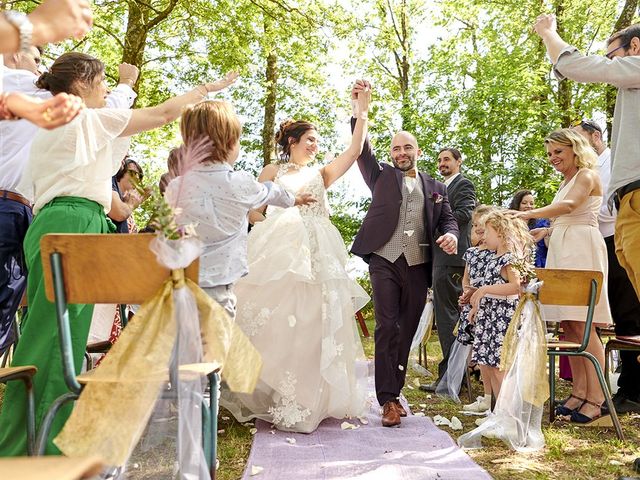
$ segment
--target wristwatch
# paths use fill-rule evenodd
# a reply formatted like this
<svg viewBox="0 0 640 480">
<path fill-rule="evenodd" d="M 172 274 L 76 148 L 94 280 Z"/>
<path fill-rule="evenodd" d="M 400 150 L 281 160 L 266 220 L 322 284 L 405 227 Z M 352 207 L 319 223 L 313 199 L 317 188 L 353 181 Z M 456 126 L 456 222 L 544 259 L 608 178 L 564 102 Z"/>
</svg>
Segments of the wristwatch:
<svg viewBox="0 0 640 480">
<path fill-rule="evenodd" d="M 11 10 L 4 10 L 2 13 L 8 23 L 9 23 L 17 29 L 19 33 L 20 45 L 19 49 L 21 53 L 30 53 L 30 49 L 32 46 L 32 41 L 33 25 L 25 13 Z"/>
</svg>

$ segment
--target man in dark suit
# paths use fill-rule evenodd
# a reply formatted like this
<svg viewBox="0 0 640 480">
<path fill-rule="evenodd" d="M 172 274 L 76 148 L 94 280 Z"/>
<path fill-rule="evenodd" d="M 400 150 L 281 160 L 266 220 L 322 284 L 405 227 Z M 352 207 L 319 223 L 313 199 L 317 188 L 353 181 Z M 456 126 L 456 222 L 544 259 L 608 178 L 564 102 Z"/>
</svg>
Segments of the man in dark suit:
<svg viewBox="0 0 640 480">
<path fill-rule="evenodd" d="M 438 170 L 444 178 L 451 209 L 457 223 L 459 231 L 458 250 L 456 255 L 446 255 L 439 251 L 434 252 L 433 273 L 433 289 L 434 315 L 443 356 L 442 360 L 438 366 L 438 380 L 432 384 L 420 386 L 423 391 L 435 391 L 435 387 L 446 371 L 451 348 L 455 339 L 453 332 L 459 317 L 458 299 L 462 292 L 462 281 L 465 263 L 462 257 L 470 245 L 471 216 L 476 204 L 475 188 L 471 181 L 463 176 L 460 172 L 462 161 L 461 153 L 457 149 L 448 147 L 441 150 L 438 155 Z"/>
<path fill-rule="evenodd" d="M 350 251 L 368 261 L 372 288 L 376 323 L 375 334 L 375 382 L 377 399 L 383 408 L 382 426 L 400 425 L 400 417 L 407 415 L 399 401 L 400 392 L 404 385 L 410 347 L 426 300 L 427 289 L 431 284 L 432 259 L 435 251 L 441 249 L 448 254 L 456 254 L 458 229 L 450 208 L 445 185 L 416 170 L 416 160 L 421 154 L 415 137 L 407 132 L 399 132 L 392 138 L 391 155 L 393 165 L 377 162 L 367 137 L 358 164 L 366 184 L 372 192 L 372 202 Z M 359 80 L 352 91 L 352 99 L 367 84 Z M 352 128 L 356 121 L 352 117 Z"/>
</svg>

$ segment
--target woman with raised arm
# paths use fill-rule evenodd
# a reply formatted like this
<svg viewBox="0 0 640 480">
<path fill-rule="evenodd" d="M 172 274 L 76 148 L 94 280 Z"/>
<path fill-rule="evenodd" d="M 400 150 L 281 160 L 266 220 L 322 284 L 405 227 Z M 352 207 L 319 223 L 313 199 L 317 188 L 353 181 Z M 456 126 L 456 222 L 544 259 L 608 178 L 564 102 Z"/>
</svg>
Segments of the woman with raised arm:
<svg viewBox="0 0 640 480">
<path fill-rule="evenodd" d="M 274 181 L 293 193 L 305 191 L 315 195 L 317 202 L 304 206 L 288 208 L 269 207 L 265 220 L 256 224 L 250 233 L 248 244 L 249 274 L 236 284 L 238 303 L 237 322 L 262 355 L 263 369 L 255 392 L 251 395 L 224 393 L 221 402 L 241 422 L 255 417 L 268 421 L 283 431 L 312 432 L 324 418 L 357 417 L 365 412 L 367 370 L 362 347 L 353 314 L 369 301 L 368 295 L 357 283 L 348 277 L 345 267 L 348 257 L 343 240 L 329 217 L 326 190 L 350 168 L 361 153 L 367 129 L 367 113 L 371 95 L 368 89 L 357 96 L 359 110 L 351 145 L 327 165 L 320 167 L 310 165 L 318 151 L 318 132 L 311 123 L 304 121 L 287 121 L 282 123 L 276 137 L 280 162 L 266 166 L 258 178 L 262 181 Z"/>
<path fill-rule="evenodd" d="M 218 82 L 203 84 L 182 95 L 170 99 L 154 107 L 135 110 L 104 108 L 107 90 L 103 63 L 90 55 L 73 52 L 60 56 L 38 80 L 37 86 L 54 94 L 67 93 L 79 96 L 87 106 L 69 123 L 55 130 L 39 130 L 33 141 L 29 160 L 19 189 L 34 199 L 33 212 L 35 216 L 24 241 L 25 260 L 29 272 L 27 290 L 29 311 L 22 323 L 22 334 L 11 365 L 35 365 L 39 369 L 34 381 L 36 424 L 38 428 L 51 403 L 68 390 L 64 380 L 54 304 L 46 300 L 39 240 L 48 233 L 108 233 L 113 224 L 107 221 L 106 213 L 110 211 L 112 195 L 111 178 L 118 170 L 129 145 L 128 136 L 162 126 L 178 118 L 183 107 L 201 100 L 210 92 L 221 90 L 235 81 L 235 73 Z M 11 382 L 6 388 L 0 420 L 0 456 L 27 455 L 25 389 L 16 382 Z M 93 305 L 69 305 L 72 344 L 76 371 L 81 368 L 93 310 Z M 70 415 L 72 405 L 68 404 L 56 415 L 47 444 L 46 454 L 60 454 L 52 442 Z"/>
</svg>

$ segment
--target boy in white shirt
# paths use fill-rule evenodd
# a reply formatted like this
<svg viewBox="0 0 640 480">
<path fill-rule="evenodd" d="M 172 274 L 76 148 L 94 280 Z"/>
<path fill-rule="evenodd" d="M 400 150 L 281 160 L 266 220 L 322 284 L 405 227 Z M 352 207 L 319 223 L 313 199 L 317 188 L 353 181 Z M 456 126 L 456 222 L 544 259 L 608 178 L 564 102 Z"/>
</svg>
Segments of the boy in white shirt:
<svg viewBox="0 0 640 480">
<path fill-rule="evenodd" d="M 232 285 L 248 272 L 247 255 L 248 212 L 268 204 L 287 208 L 316 201 L 310 194 L 302 193 L 295 196 L 271 182 L 260 183 L 249 173 L 242 171 L 233 171 L 233 165 L 239 157 L 241 124 L 230 103 L 216 100 L 207 100 L 184 109 L 181 120 L 181 133 L 186 147 L 207 138 L 211 149 L 207 158 L 168 185 L 166 195 L 181 210 L 177 222 L 182 225 L 195 224 L 199 239 L 204 243 L 204 251 L 200 258 L 200 286 L 235 319 L 236 299 Z"/>
</svg>

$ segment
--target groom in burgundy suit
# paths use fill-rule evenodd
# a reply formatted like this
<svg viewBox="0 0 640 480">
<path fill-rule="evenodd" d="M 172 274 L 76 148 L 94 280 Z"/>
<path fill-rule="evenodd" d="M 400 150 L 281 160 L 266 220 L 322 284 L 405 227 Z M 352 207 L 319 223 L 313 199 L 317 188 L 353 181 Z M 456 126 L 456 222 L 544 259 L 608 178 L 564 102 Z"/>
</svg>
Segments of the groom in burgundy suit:
<svg viewBox="0 0 640 480">
<path fill-rule="evenodd" d="M 367 137 L 357 163 L 366 183 L 372 192 L 372 202 L 350 251 L 368 262 L 372 287 L 376 323 L 375 334 L 375 383 L 378 402 L 383 407 L 382 426 L 395 426 L 400 424 L 400 417 L 407 415 L 399 401 L 399 396 L 405 380 L 410 346 L 426 301 L 427 290 L 431 285 L 433 249 L 440 248 L 450 255 L 457 252 L 458 227 L 450 208 L 445 185 L 416 170 L 416 160 L 421 154 L 414 136 L 407 132 L 399 132 L 393 137 L 390 152 L 393 165 L 377 162 Z M 359 79 L 352 90 L 352 98 L 356 98 L 358 92 L 369 84 Z M 434 238 L 436 230 L 444 233 L 441 237 Z M 352 128 L 356 121 L 352 118 Z"/>
</svg>

